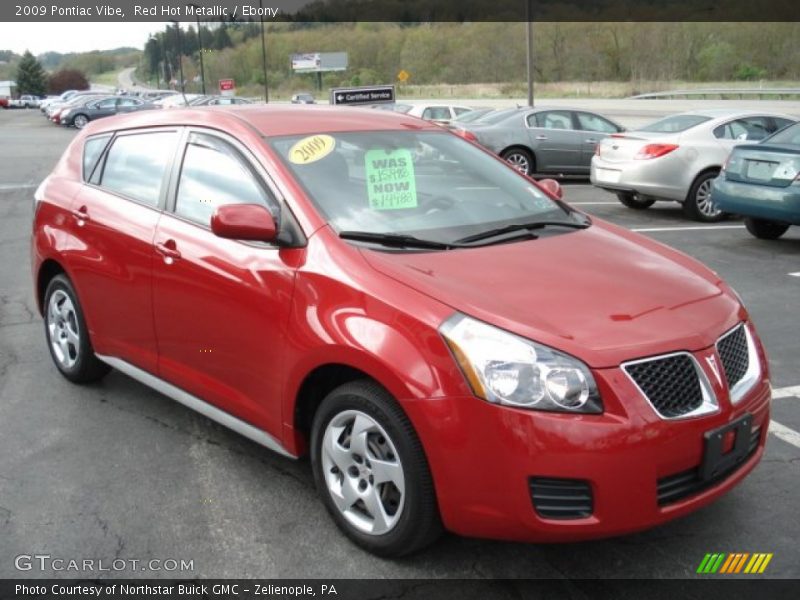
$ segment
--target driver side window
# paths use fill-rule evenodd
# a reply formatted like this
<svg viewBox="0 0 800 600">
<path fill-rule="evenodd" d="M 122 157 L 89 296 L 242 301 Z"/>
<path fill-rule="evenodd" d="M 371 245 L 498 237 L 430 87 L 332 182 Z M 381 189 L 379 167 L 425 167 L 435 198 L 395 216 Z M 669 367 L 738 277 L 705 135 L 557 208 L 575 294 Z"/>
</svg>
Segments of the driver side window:
<svg viewBox="0 0 800 600">
<path fill-rule="evenodd" d="M 192 133 L 185 150 L 178 187 L 175 209 L 175 214 L 209 228 L 211 217 L 218 206 L 228 204 L 259 204 L 266 207 L 277 218 L 278 213 L 277 204 L 258 179 L 243 157 L 230 145 L 212 136 Z"/>
</svg>

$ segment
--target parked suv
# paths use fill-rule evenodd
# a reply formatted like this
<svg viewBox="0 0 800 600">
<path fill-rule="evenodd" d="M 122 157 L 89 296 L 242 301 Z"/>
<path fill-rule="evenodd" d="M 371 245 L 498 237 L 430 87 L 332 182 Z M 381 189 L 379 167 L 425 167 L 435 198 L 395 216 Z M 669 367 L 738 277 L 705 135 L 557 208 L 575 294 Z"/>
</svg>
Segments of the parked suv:
<svg viewBox="0 0 800 600">
<path fill-rule="evenodd" d="M 703 265 L 656 242 L 582 213 L 562 201 L 557 182 L 536 183 L 487 151 L 431 123 L 389 111 L 285 105 L 148 111 L 90 123 L 79 133 L 36 193 L 32 241 L 33 284 L 55 368 L 75 384 L 98 380 L 112 367 L 289 458 L 309 454 L 319 494 L 336 523 L 351 539 L 374 553 L 391 556 L 412 552 L 435 540 L 442 528 L 464 535 L 539 542 L 611 536 L 651 527 L 703 507 L 738 484 L 762 458 L 769 421 L 770 389 L 765 354 L 752 322 L 734 291 Z"/>
</svg>

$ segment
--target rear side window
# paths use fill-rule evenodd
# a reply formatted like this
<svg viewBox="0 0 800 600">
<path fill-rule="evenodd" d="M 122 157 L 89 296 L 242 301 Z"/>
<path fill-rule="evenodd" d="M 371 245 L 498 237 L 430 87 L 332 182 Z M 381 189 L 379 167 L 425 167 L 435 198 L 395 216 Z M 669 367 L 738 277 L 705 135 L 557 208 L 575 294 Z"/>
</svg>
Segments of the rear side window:
<svg viewBox="0 0 800 600">
<path fill-rule="evenodd" d="M 109 141 L 110 135 L 88 138 L 84 144 L 83 155 L 83 180 L 95 182 L 92 178 L 92 174 L 102 153 Z"/>
<path fill-rule="evenodd" d="M 266 192 L 243 158 L 228 144 L 211 136 L 194 133 L 190 138 L 183 160 L 176 201 L 175 214 L 205 226 L 210 226 L 210 219 L 215 209 L 220 205 L 245 203 L 262 205 L 269 209 L 273 216 L 278 216 L 277 204 Z"/>
<path fill-rule="evenodd" d="M 619 128 L 611 122 L 596 115 L 588 113 L 578 112 L 576 114 L 579 124 L 581 130 L 604 133 L 615 133 L 619 132 Z"/>
<path fill-rule="evenodd" d="M 750 117 L 735 120 L 725 124 L 721 125 L 714 129 L 714 135 L 719 139 L 746 140 L 763 140 L 770 132 L 770 126 L 766 117 Z"/>
<path fill-rule="evenodd" d="M 165 173 L 174 153 L 177 136 L 177 132 L 153 132 L 120 136 L 116 138 L 108 152 L 101 180 L 101 186 L 147 205 L 157 206 Z"/>
<path fill-rule="evenodd" d="M 445 120 L 450 119 L 451 116 L 449 108 L 445 107 L 427 107 L 423 112 L 422 118 L 425 119 L 441 120 Z"/>
<path fill-rule="evenodd" d="M 549 129 L 573 130 L 572 117 L 570 111 L 547 111 L 534 114 L 528 117 L 528 122 L 531 127 L 535 127 Z"/>
</svg>

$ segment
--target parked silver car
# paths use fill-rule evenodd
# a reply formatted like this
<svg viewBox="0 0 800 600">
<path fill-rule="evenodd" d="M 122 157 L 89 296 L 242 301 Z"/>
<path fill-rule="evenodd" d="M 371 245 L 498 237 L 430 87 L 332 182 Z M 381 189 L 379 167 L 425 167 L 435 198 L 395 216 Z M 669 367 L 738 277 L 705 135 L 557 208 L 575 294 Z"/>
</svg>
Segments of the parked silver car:
<svg viewBox="0 0 800 600">
<path fill-rule="evenodd" d="M 591 165 L 591 182 L 596 186 L 616 193 L 621 203 L 630 208 L 643 209 L 650 207 L 657 199 L 681 202 L 686 216 L 694 220 L 707 222 L 718 221 L 726 216 L 714 204 L 711 197 L 711 187 L 732 148 L 737 144 L 761 140 L 778 130 L 797 121 L 796 117 L 752 111 L 736 111 L 728 109 L 711 109 L 672 115 L 635 131 L 613 136 L 599 144 Z"/>
<path fill-rule="evenodd" d="M 536 108 L 524 107 L 493 112 L 478 121 L 464 124 L 462 128 L 454 131 L 458 135 L 477 142 L 496 153 L 525 174 L 544 173 L 570 175 L 587 175 L 596 144 L 609 135 L 625 131 L 622 126 L 603 116 L 583 110 L 558 108 Z"/>
</svg>

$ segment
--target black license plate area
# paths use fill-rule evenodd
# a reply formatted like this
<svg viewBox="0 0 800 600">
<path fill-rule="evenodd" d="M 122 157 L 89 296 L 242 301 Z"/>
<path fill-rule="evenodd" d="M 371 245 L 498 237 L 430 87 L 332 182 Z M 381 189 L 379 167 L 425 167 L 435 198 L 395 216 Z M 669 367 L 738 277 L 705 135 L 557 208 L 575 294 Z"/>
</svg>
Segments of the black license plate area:
<svg viewBox="0 0 800 600">
<path fill-rule="evenodd" d="M 734 421 L 714 430 L 709 431 L 704 434 L 704 455 L 699 474 L 702 481 L 707 481 L 715 479 L 731 470 L 745 459 L 748 453 L 750 437 L 753 420 L 753 416 L 748 413 Z M 732 447 L 728 452 L 724 452 L 724 441 L 729 432 L 733 432 L 735 439 Z"/>
</svg>

